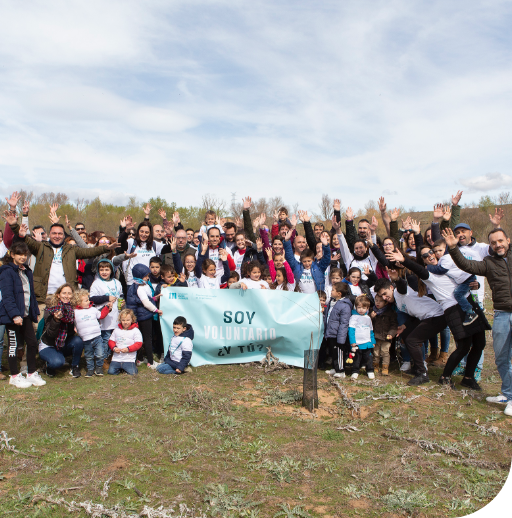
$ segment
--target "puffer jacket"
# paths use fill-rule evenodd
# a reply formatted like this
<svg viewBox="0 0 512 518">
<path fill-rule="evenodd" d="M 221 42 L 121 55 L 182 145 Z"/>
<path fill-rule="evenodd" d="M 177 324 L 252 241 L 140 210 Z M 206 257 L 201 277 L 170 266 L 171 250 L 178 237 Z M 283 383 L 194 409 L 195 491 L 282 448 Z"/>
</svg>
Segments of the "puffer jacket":
<svg viewBox="0 0 512 518">
<path fill-rule="evenodd" d="M 394 337 L 396 335 L 398 328 L 397 318 L 397 314 L 391 305 L 387 305 L 382 313 L 372 318 L 372 322 L 375 338 L 381 340 L 388 341 L 387 336 L 390 335 Z"/>
<path fill-rule="evenodd" d="M 492 294 L 494 309 L 508 312 L 512 312 L 512 248 L 509 248 L 506 258 L 493 254 L 485 257 L 483 261 L 468 260 L 463 256 L 458 247 L 449 248 L 449 252 L 456 266 L 462 270 L 475 275 L 485 276 L 487 278 Z"/>
<path fill-rule="evenodd" d="M 327 303 L 324 314 L 324 336 L 327 338 L 332 338 L 336 337 L 337 343 L 342 344 L 346 342 L 349 324 L 353 305 L 349 298 L 347 297 L 338 300 L 332 309 L 329 315 L 330 299 Z"/>
</svg>

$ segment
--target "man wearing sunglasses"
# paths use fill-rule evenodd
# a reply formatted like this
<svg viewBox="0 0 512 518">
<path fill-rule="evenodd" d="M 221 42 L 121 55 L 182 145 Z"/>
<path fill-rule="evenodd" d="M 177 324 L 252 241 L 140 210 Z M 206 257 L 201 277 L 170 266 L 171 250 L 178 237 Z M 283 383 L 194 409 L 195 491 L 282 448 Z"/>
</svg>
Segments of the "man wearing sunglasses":
<svg viewBox="0 0 512 518">
<path fill-rule="evenodd" d="M 78 233 L 82 232 L 86 232 L 87 234 L 87 231 L 84 224 L 80 222 L 77 222 L 75 225 L 75 229 Z"/>
</svg>

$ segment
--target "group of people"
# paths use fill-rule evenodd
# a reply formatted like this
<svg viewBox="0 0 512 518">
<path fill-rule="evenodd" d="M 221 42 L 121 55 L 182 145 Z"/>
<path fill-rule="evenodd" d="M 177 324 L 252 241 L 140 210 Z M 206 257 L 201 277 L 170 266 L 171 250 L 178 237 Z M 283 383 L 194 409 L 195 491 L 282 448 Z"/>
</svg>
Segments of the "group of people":
<svg viewBox="0 0 512 518">
<path fill-rule="evenodd" d="M 460 191 L 452 199 L 452 206 L 435 205 L 431 224 L 422 233 L 418 222 L 408 218 L 398 227 L 399 209 L 388 211 L 383 197 L 378 201 L 386 237 L 377 238 L 378 218 L 360 219 L 355 227 L 353 210 L 346 209 L 343 233 L 340 201 L 335 199 L 330 230 L 321 222 L 312 224 L 307 211 L 289 215 L 285 206 L 274 212 L 272 224 L 268 226 L 266 213 L 251 217 L 251 197 L 244 198 L 242 218 L 229 221 L 208 210 L 200 229 L 184 228 L 176 212 L 169 221 L 164 210 L 158 211 L 163 222 L 153 225 L 149 219 L 151 205 L 144 207 L 145 219 L 137 225 L 129 215 L 121 220 L 117 238 L 100 231 L 87 232 L 84 223 L 60 223 L 56 204 L 50 207 L 51 224 L 48 234 L 40 224 L 29 231 L 29 203 L 24 202 L 20 221 L 16 209 L 20 200 L 16 192 L 7 200 L 10 207 L 3 216 L 7 223 L 0 244 L 0 335 L 7 331 L 10 383 L 19 388 L 46 383 L 36 370 L 36 353 L 46 364 L 46 375 L 51 378 L 70 356 L 71 375 L 81 377 L 80 360 L 84 354 L 87 376 L 125 373 L 136 374 L 141 362 L 163 374 L 180 374 L 186 371 L 192 355 L 194 331 L 184 316 L 175 316 L 172 342 L 164 348 L 160 323 L 159 299 L 163 287 L 174 286 L 201 289 L 270 289 L 318 295 L 324 318 L 324 335 L 318 364 L 335 378 L 358 377 L 362 368 L 371 380 L 377 372 L 388 376 L 395 343 L 400 345 L 401 369 L 411 374 L 410 385 L 429 383 L 429 364 L 444 368 L 438 383 L 454 387 L 453 374 L 464 374 L 460 385 L 478 391 L 488 324 L 483 308 L 485 276 L 490 284 L 494 306 L 493 342 L 498 370 L 502 380 L 502 392 L 488 402 L 506 404 L 505 413 L 512 416 L 512 372 L 511 359 L 512 273 L 509 267 L 510 240 L 501 226 L 503 211 L 498 209 L 489 217 L 494 228 L 489 234 L 489 243 L 476 243 L 469 225 L 460 221 Z M 456 348 L 449 354 L 450 334 L 454 339 Z M 297 233 L 298 223 L 302 223 L 304 235 Z"/>
</svg>

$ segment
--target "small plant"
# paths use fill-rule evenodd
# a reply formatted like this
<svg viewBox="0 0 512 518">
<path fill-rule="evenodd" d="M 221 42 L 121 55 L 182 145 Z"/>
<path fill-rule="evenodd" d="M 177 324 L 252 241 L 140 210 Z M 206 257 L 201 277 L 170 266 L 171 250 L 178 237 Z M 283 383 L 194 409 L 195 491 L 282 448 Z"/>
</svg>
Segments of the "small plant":
<svg viewBox="0 0 512 518">
<path fill-rule="evenodd" d="M 236 428 L 240 427 L 240 424 L 233 416 L 229 415 L 222 415 L 222 416 L 218 418 L 215 422 L 215 424 L 221 428 L 227 429 L 228 430 L 232 430 Z"/>
<path fill-rule="evenodd" d="M 263 398 L 263 402 L 269 406 L 282 405 L 293 404 L 301 400 L 302 400 L 302 394 L 296 390 L 280 391 L 278 388 L 273 390 L 269 391 L 268 395 Z"/>
<path fill-rule="evenodd" d="M 245 494 L 240 491 L 229 492 L 228 486 L 224 484 L 217 484 L 211 483 L 206 486 L 204 490 L 204 500 L 209 506 L 213 517 L 219 515 L 223 518 L 237 518 L 240 516 L 250 516 L 249 512 L 251 508 L 256 507 L 260 502 L 251 501 L 247 499 Z"/>
<path fill-rule="evenodd" d="M 296 506 L 292 508 L 287 504 L 281 504 L 281 510 L 276 513 L 273 518 L 277 518 L 281 517 L 286 518 L 293 518 L 297 517 L 302 518 L 311 518 L 311 515 L 300 506 Z"/>
<path fill-rule="evenodd" d="M 324 431 L 322 435 L 322 439 L 328 441 L 340 441 L 344 440 L 345 436 L 346 435 L 340 432 L 340 431 L 329 429 L 328 429 Z"/>
<path fill-rule="evenodd" d="M 398 510 L 400 509 L 412 514 L 417 509 L 429 507 L 433 507 L 435 503 L 426 492 L 421 490 L 409 491 L 405 489 L 399 489 L 395 491 L 391 487 L 388 494 L 380 498 L 389 510 Z"/>
</svg>

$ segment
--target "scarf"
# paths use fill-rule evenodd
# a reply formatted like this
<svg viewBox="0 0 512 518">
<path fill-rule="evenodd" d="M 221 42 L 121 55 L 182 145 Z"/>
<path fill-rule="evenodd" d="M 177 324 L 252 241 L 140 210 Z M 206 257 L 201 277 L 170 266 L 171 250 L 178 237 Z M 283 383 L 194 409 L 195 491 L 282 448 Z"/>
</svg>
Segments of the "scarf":
<svg viewBox="0 0 512 518">
<path fill-rule="evenodd" d="M 387 307 L 387 305 L 379 309 L 375 306 L 374 306 L 372 310 L 377 316 L 381 315 L 386 311 Z"/>
<path fill-rule="evenodd" d="M 58 349 L 62 348 L 65 344 L 67 336 L 68 324 L 74 323 L 74 311 L 71 304 L 66 304 L 59 302 L 56 306 L 46 309 L 51 315 L 55 315 L 55 313 L 60 311 L 63 314 L 60 320 L 59 333 L 55 343 L 55 348 Z"/>
</svg>

